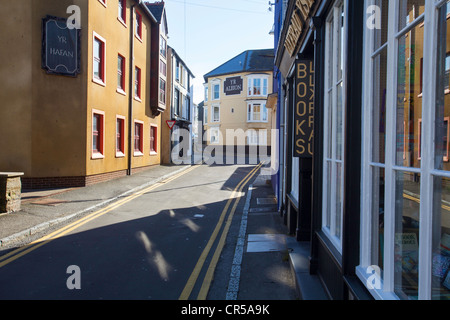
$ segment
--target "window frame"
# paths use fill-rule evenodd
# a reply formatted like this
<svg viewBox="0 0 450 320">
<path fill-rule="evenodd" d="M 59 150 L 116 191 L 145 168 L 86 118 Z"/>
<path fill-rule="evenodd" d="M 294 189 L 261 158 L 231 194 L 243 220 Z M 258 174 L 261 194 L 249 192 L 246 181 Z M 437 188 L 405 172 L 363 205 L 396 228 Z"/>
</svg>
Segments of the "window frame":
<svg viewBox="0 0 450 320">
<path fill-rule="evenodd" d="M 118 20 L 126 27 L 127 27 L 126 22 L 127 24 L 127 16 L 126 11 L 127 7 L 126 5 L 127 1 L 125 0 L 118 0 Z"/>
<path fill-rule="evenodd" d="M 386 157 L 385 164 L 381 166 L 385 171 L 385 177 L 384 244 L 384 268 L 382 277 L 377 273 L 367 273 L 371 260 L 371 235 L 372 221 L 366 210 L 371 207 L 371 199 L 370 195 L 372 180 L 370 169 L 375 165 L 371 163 L 372 137 L 371 113 L 372 109 L 372 95 L 371 82 L 374 75 L 372 57 L 375 53 L 373 47 L 375 30 L 364 29 L 365 52 L 363 58 L 365 75 L 363 79 L 362 112 L 362 162 L 361 171 L 362 175 L 361 202 L 361 232 L 360 263 L 356 270 L 356 274 L 375 299 L 399 300 L 401 298 L 394 292 L 395 286 L 395 253 L 394 249 L 395 239 L 395 221 L 396 217 L 395 204 L 395 195 L 396 185 L 395 177 L 397 173 L 412 173 L 420 175 L 419 225 L 418 272 L 418 300 L 430 300 L 432 296 L 432 242 L 434 201 L 433 188 L 434 178 L 450 178 L 450 172 L 436 169 L 434 163 L 435 155 L 436 93 L 437 47 L 439 42 L 437 29 L 439 8 L 446 5 L 447 0 L 425 0 L 425 12 L 419 15 L 401 30 L 398 30 L 398 18 L 400 10 L 398 1 L 389 1 L 388 15 L 387 58 L 387 105 L 395 106 L 386 109 Z M 398 165 L 395 158 L 396 146 L 397 105 L 398 59 L 399 55 L 398 50 L 399 39 L 418 25 L 423 26 L 423 65 L 422 110 L 419 142 L 420 140 L 421 162 L 419 168 Z M 375 0 L 365 0 L 365 7 L 376 4 Z M 374 280 L 381 285 L 376 288 L 370 286 Z"/>
<path fill-rule="evenodd" d="M 94 31 L 93 33 L 92 62 L 93 63 L 92 68 L 92 81 L 102 86 L 106 86 L 106 40 Z M 95 48 L 97 40 L 100 44 L 99 49 L 100 47 L 99 57 L 96 56 Z M 94 67 L 97 62 L 99 65 L 99 73 L 100 73 L 99 77 L 96 76 Z"/>
<path fill-rule="evenodd" d="M 104 159 L 105 157 L 105 112 L 97 109 L 92 109 L 91 132 L 91 160 Z M 94 130 L 94 118 L 98 118 L 97 126 L 99 126 L 98 130 Z M 94 149 L 94 137 L 97 137 L 97 145 L 97 149 Z"/>
<path fill-rule="evenodd" d="M 119 52 L 118 57 L 118 62 L 121 58 L 122 61 L 121 66 L 121 68 L 118 67 L 118 79 L 119 77 L 120 75 L 121 79 L 119 84 L 119 79 L 118 80 L 117 87 L 117 92 L 125 95 L 126 93 L 126 58 L 122 55 Z"/>
<path fill-rule="evenodd" d="M 266 101 L 260 100 L 255 100 L 247 102 L 247 123 L 268 123 L 269 121 L 269 113 L 267 107 Z M 255 115 L 254 108 L 256 105 L 260 105 L 261 109 L 260 110 L 260 120 L 255 120 L 254 113 Z M 264 119 L 264 114 L 266 117 L 265 121 Z"/>
<path fill-rule="evenodd" d="M 115 154 L 116 158 L 121 158 L 125 157 L 125 130 L 126 116 L 116 115 L 116 137 L 115 142 L 116 140 L 115 149 Z M 118 128 L 118 123 L 121 123 L 120 128 Z M 120 130 L 120 132 L 117 131 Z"/>
<path fill-rule="evenodd" d="M 212 127 L 209 129 L 210 143 L 211 144 L 216 145 L 220 144 L 220 128 L 218 127 Z M 215 138 L 213 142 L 213 137 L 216 137 L 217 135 L 217 140 L 216 142 Z M 217 134 L 214 134 L 215 133 Z"/>
<path fill-rule="evenodd" d="M 348 14 L 348 0 L 336 0 L 333 5 L 330 12 L 325 22 L 325 52 L 324 56 L 325 60 L 324 72 L 325 76 L 324 85 L 324 108 L 331 107 L 331 114 L 327 111 L 324 112 L 324 126 L 323 162 L 322 225 L 321 229 L 333 245 L 339 254 L 342 254 L 343 247 L 344 183 L 345 165 L 344 161 L 345 141 L 345 110 L 344 106 L 346 87 L 346 76 L 344 71 L 339 79 L 337 59 L 338 47 L 343 58 L 341 61 L 342 66 L 342 70 L 345 70 L 347 52 L 345 44 L 341 42 L 341 36 L 345 37 L 348 26 L 347 20 Z M 341 122 L 342 122 L 341 142 L 340 151 L 335 140 L 339 139 L 339 133 L 336 128 L 337 123 L 338 91 L 339 86 L 342 86 Z M 344 26 L 344 30 L 342 31 L 340 22 L 342 18 L 340 12 L 342 6 L 345 21 Z M 339 182 L 340 193 L 337 192 L 337 183 Z M 340 205 L 338 211 L 336 209 L 338 202 Z M 328 124 L 331 119 L 331 126 Z M 332 43 L 331 51 L 329 50 Z M 332 76 L 330 79 L 330 71 Z"/>
<path fill-rule="evenodd" d="M 142 15 L 136 8 L 135 13 L 135 35 L 137 39 L 141 42 L 142 42 L 143 28 L 143 22 Z"/>
<path fill-rule="evenodd" d="M 133 155 L 136 157 L 140 157 L 144 155 L 144 121 L 136 120 L 135 118 L 134 122 L 133 139 Z M 137 134 L 137 129 L 139 126 L 139 134 Z"/>
<path fill-rule="evenodd" d="M 142 97 L 142 90 L 141 92 L 142 86 L 142 69 L 137 66 L 135 66 L 134 77 L 134 99 L 140 101 L 141 101 Z"/>
<path fill-rule="evenodd" d="M 250 97 L 267 97 L 269 93 L 269 75 L 265 74 L 255 74 L 247 76 L 247 96 Z M 254 82 L 258 80 L 260 81 L 259 86 L 256 86 Z M 259 93 L 255 93 L 255 89 L 259 89 Z"/>
<path fill-rule="evenodd" d="M 220 104 L 214 104 L 213 106 L 212 104 L 211 121 L 213 123 L 219 123 L 221 119 L 220 108 Z M 215 116 L 215 112 L 214 112 L 217 107 L 218 111 L 218 117 L 216 120 Z"/>
<path fill-rule="evenodd" d="M 154 124 L 150 124 L 150 143 L 149 141 L 150 149 L 150 155 L 157 155 L 158 153 L 158 126 Z"/>
</svg>

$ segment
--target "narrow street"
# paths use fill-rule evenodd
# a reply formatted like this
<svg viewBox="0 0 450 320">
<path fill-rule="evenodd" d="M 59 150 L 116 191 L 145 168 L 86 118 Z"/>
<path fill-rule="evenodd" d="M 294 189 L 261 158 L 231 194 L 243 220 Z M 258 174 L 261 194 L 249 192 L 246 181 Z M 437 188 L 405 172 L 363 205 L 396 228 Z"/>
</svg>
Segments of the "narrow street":
<svg viewBox="0 0 450 320">
<path fill-rule="evenodd" d="M 220 253 L 220 237 L 230 226 L 227 222 L 230 215 L 242 214 L 246 189 L 259 170 L 259 166 L 249 165 L 224 165 L 220 166 L 195 166 L 182 173 L 115 202 L 27 246 L 16 249 L 0 257 L 0 299 L 146 299 L 181 300 L 196 299 L 200 293 L 207 294 L 211 280 L 205 279 L 205 275 L 214 254 Z M 234 219 L 233 223 L 238 224 L 240 219 Z M 79 288 L 73 289 L 77 284 Z"/>
</svg>

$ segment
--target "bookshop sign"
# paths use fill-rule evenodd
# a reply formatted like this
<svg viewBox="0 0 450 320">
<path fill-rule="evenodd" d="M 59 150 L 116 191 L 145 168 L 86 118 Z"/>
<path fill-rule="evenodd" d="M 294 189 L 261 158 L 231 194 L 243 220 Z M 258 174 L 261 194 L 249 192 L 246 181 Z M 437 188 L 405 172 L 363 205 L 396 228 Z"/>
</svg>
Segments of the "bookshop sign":
<svg viewBox="0 0 450 320">
<path fill-rule="evenodd" d="M 314 133 L 313 129 L 314 125 L 314 75 L 313 60 L 297 60 L 296 65 L 296 71 L 295 82 L 296 88 L 294 114 L 294 157 L 303 158 L 311 158 L 313 155 L 313 141 Z"/>
<path fill-rule="evenodd" d="M 76 77 L 80 72 L 80 30 L 75 28 L 69 28 L 67 24 L 67 19 L 49 16 L 43 19 L 42 42 L 42 68 L 47 71 L 48 74 L 55 74 Z"/>
</svg>

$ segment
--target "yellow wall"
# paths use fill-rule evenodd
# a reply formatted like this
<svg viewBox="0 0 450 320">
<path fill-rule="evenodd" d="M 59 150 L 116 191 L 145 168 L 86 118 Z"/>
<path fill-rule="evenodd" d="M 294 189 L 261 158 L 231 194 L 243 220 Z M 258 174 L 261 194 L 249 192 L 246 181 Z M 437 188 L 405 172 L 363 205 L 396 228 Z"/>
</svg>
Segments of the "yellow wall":
<svg viewBox="0 0 450 320">
<path fill-rule="evenodd" d="M 128 155 L 128 139 L 125 137 L 125 157 L 116 158 L 116 115 L 125 116 L 125 136 L 128 137 L 129 121 L 128 113 L 130 93 L 134 98 L 134 84 L 131 89 L 129 84 L 130 76 L 134 77 L 134 66 L 141 68 L 141 100 L 133 99 L 132 132 L 134 136 L 134 120 L 144 121 L 144 149 L 143 156 L 134 156 L 132 151 L 132 168 L 160 164 L 160 152 L 156 155 L 150 155 L 150 123 L 158 126 L 158 149 L 160 149 L 160 144 L 161 117 L 152 118 L 150 107 L 150 73 L 151 23 L 141 8 L 137 9 L 143 20 L 142 41 L 133 35 L 134 49 L 133 75 L 130 75 L 130 17 L 131 5 L 136 3 L 132 1 L 127 1 L 126 28 L 117 18 L 117 5 L 114 1 L 105 7 L 97 1 L 90 1 L 89 28 L 89 57 L 92 57 L 94 32 L 106 40 L 106 85 L 102 86 L 92 81 L 93 67 L 92 63 L 89 64 L 88 75 L 88 90 L 87 111 L 88 125 L 85 131 L 88 137 L 86 149 L 87 175 L 123 170 L 127 169 Z M 103 159 L 92 159 L 92 109 L 105 111 L 105 147 Z M 125 95 L 117 92 L 117 65 L 118 53 L 125 58 Z"/>
<path fill-rule="evenodd" d="M 0 160 L 0 170 L 25 172 L 25 176 L 44 177 L 50 176 L 83 175 L 85 171 L 84 159 L 85 121 L 83 109 L 83 96 L 85 96 L 85 79 L 49 75 L 41 68 L 42 26 L 42 19 L 47 15 L 67 17 L 67 7 L 74 4 L 86 11 L 86 0 L 46 0 L 34 1 L 21 0 L 2 3 L 0 17 L 4 23 L 1 29 L 2 48 L 0 56 L 4 62 L 0 72 L 0 81 L 3 85 L 0 91 L 0 97 L 3 105 L 0 111 L 0 130 L 2 138 Z"/>
<path fill-rule="evenodd" d="M 128 99 L 133 90 L 129 88 L 129 64 L 131 60 L 129 56 L 130 6 L 136 2 L 131 0 L 127 1 L 127 28 L 118 19 L 117 1 L 109 0 L 106 8 L 97 0 L 16 0 L 3 3 L 0 11 L 2 48 L 0 58 L 5 62 L 0 69 L 0 81 L 2 85 L 0 92 L 0 151 L 0 171 L 18 171 L 25 172 L 25 177 L 50 177 L 87 176 L 127 169 L 128 138 L 125 137 L 125 157 L 116 159 L 115 147 L 116 127 L 116 115 L 125 116 L 125 136 L 128 134 Z M 74 78 L 47 74 L 41 67 L 42 29 L 42 19 L 49 15 L 65 18 L 71 16 L 66 12 L 69 5 L 78 5 L 81 10 L 81 74 Z M 139 8 L 144 24 L 142 42 L 133 37 L 135 45 L 135 64 L 142 69 L 142 90 L 141 101 L 133 100 L 133 119 L 144 121 L 144 156 L 132 158 L 132 168 L 160 164 L 160 152 L 156 155 L 150 155 L 150 123 L 158 126 L 158 149 L 161 144 L 161 117 L 152 118 L 149 101 L 150 87 L 150 29 L 152 25 L 147 15 Z M 92 60 L 93 52 L 93 35 L 94 31 L 106 40 L 106 87 L 93 82 Z M 92 139 L 92 109 L 102 110 L 105 114 L 105 132 L 104 159 L 91 159 Z M 126 58 L 126 96 L 117 92 L 117 60 L 118 52 Z"/>
<path fill-rule="evenodd" d="M 223 144 L 229 145 L 234 143 L 232 142 L 226 141 L 226 130 L 229 129 L 236 130 L 241 129 L 245 132 L 250 129 L 259 130 L 267 130 L 267 142 L 269 147 L 271 143 L 270 129 L 272 128 L 272 111 L 268 108 L 268 122 L 252 123 L 247 122 L 247 100 L 267 101 L 267 97 L 248 97 L 248 76 L 259 74 L 266 75 L 268 76 L 268 94 L 272 93 L 273 73 L 270 72 L 247 73 L 230 74 L 224 76 L 216 77 L 208 79 L 208 100 L 205 105 L 208 109 L 208 121 L 206 125 L 204 125 L 205 130 L 219 126 L 221 134 L 223 138 Z M 223 87 L 226 78 L 241 76 L 243 80 L 243 89 L 240 95 L 225 95 Z M 212 90 L 211 83 L 216 80 L 220 80 L 220 100 L 212 100 Z M 212 105 L 220 104 L 220 123 L 212 123 Z M 206 133 L 207 144 L 210 144 L 210 135 Z M 234 144 L 241 145 L 241 143 L 236 138 Z"/>
</svg>

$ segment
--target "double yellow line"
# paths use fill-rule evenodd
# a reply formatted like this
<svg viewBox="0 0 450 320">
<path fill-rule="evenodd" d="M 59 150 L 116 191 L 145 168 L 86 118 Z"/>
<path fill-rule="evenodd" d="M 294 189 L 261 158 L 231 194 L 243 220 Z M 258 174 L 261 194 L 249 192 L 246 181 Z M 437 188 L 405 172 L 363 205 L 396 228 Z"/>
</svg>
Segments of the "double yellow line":
<svg viewBox="0 0 450 320">
<path fill-rule="evenodd" d="M 245 186 L 259 170 L 262 167 L 263 163 L 261 163 L 252 170 L 235 188 L 232 193 L 222 212 L 218 222 L 207 244 L 200 257 L 179 298 L 179 300 L 188 300 L 191 294 L 206 260 L 222 226 L 231 203 L 235 200 L 234 204 L 230 212 L 221 236 L 207 271 L 198 295 L 197 300 L 206 300 L 209 290 L 219 258 L 225 243 L 226 239 L 235 211 L 240 199 L 239 195 Z"/>
<path fill-rule="evenodd" d="M 197 168 L 199 166 L 192 166 L 192 167 L 164 180 L 132 194 L 101 209 L 65 226 L 62 228 L 39 239 L 34 241 L 27 245 L 12 251 L 7 254 L 0 257 L 0 268 L 33 251 L 47 244 L 52 241 L 57 239 L 82 226 L 91 221 L 98 218 L 115 209 L 143 195 L 148 192 L 153 190 L 190 172 Z"/>
</svg>

